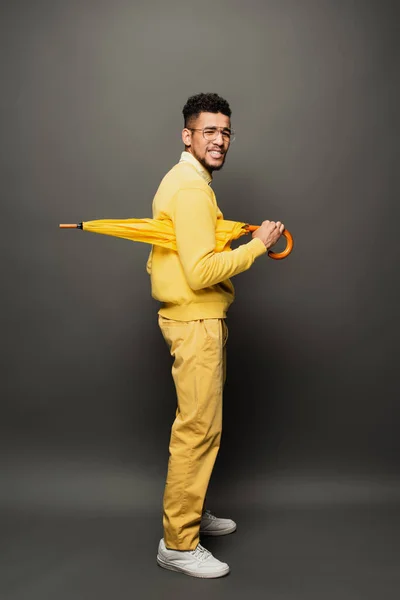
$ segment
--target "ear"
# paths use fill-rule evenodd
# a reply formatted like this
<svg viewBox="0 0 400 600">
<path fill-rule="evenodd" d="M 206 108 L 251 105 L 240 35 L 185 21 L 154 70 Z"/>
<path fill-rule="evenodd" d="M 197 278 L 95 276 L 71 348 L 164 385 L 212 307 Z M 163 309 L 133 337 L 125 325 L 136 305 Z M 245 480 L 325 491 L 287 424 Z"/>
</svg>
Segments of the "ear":
<svg viewBox="0 0 400 600">
<path fill-rule="evenodd" d="M 183 144 L 187 147 L 191 145 L 191 132 L 189 129 L 185 128 L 182 131 L 182 138 Z"/>
</svg>

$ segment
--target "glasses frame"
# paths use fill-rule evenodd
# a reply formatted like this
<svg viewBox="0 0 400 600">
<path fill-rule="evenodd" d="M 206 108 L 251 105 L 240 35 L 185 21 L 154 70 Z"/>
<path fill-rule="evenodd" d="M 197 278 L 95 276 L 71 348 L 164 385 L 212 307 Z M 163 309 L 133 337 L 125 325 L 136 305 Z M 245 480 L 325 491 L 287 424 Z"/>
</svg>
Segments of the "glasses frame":
<svg viewBox="0 0 400 600">
<path fill-rule="evenodd" d="M 204 128 L 187 128 L 191 131 L 201 131 L 204 139 L 207 141 L 213 141 L 217 139 L 219 131 L 221 133 L 224 140 L 225 140 L 223 132 L 228 128 L 218 127 L 217 128 L 211 127 L 206 127 Z M 215 137 L 212 139 L 208 139 L 206 138 L 204 132 L 208 129 L 215 129 L 215 133 L 216 133 Z M 226 140 L 230 143 L 232 143 L 235 139 L 236 135 L 235 131 L 231 130 L 229 130 L 230 132 L 230 136 L 228 140 Z"/>
</svg>

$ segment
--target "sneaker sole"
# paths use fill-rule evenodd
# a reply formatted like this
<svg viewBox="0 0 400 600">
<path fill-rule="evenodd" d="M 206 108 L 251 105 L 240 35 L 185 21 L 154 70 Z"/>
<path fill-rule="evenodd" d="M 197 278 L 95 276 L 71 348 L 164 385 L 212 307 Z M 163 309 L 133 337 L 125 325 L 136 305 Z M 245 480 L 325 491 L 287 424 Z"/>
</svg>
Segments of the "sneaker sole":
<svg viewBox="0 0 400 600">
<path fill-rule="evenodd" d="M 221 530 L 210 531 L 204 530 L 200 530 L 200 535 L 214 536 L 218 536 L 227 535 L 232 533 L 236 531 L 237 527 L 236 525 L 229 529 Z"/>
<path fill-rule="evenodd" d="M 157 554 L 157 562 L 159 566 L 165 569 L 185 574 L 191 576 L 199 578 L 217 578 L 222 577 L 227 575 L 230 571 L 229 567 L 224 571 L 216 573 L 209 573 L 211 574 L 204 573 L 194 572 L 184 568 L 175 566 L 171 564 L 166 562 Z"/>
</svg>

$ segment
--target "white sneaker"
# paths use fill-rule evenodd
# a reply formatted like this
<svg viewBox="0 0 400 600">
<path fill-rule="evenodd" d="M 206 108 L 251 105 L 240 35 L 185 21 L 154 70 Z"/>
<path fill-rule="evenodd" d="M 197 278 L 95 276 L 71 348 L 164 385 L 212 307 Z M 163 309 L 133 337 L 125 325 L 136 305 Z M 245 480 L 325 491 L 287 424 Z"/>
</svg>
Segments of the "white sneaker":
<svg viewBox="0 0 400 600">
<path fill-rule="evenodd" d="M 215 558 L 211 553 L 199 544 L 197 546 L 195 550 L 189 551 L 179 551 L 171 549 L 167 549 L 165 545 L 164 539 L 161 539 L 158 548 L 157 561 L 160 566 L 166 569 L 183 573 L 192 576 L 202 578 L 216 578 L 224 576 L 229 573 L 229 566 Z"/>
<path fill-rule="evenodd" d="M 200 534 L 205 535 L 215 536 L 226 535 L 231 533 L 235 531 L 237 527 L 235 522 L 230 519 L 225 519 L 219 518 L 215 516 L 207 509 L 202 516 L 200 527 Z"/>
</svg>

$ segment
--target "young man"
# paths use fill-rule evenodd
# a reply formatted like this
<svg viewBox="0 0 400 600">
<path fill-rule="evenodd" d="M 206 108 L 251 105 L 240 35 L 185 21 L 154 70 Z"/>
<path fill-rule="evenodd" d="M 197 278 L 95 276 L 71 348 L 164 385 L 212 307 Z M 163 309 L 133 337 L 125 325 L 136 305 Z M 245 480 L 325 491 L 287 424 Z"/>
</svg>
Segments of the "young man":
<svg viewBox="0 0 400 600">
<path fill-rule="evenodd" d="M 251 240 L 232 251 L 215 252 L 215 230 L 217 220 L 223 218 L 211 186 L 212 173 L 222 168 L 233 136 L 229 103 L 216 94 L 199 94 L 189 98 L 183 109 L 184 123 L 182 138 L 185 149 L 180 160 L 163 179 L 153 200 L 153 218 L 167 216 L 173 221 L 178 252 L 153 246 L 146 266 L 151 278 L 152 296 L 163 304 L 159 313 L 159 326 L 174 359 L 172 372 L 177 394 L 177 410 L 171 433 L 169 463 L 163 503 L 164 538 L 160 540 L 157 558 L 158 564 L 165 568 L 204 578 L 221 577 L 229 572 L 228 565 L 218 560 L 199 544 L 199 534 L 222 535 L 232 533 L 237 528 L 233 520 L 214 517 L 204 506 L 207 489 L 220 444 L 222 424 L 222 397 L 226 374 L 226 344 L 228 332 L 225 322 L 227 311 L 234 298 L 234 290 L 230 278 L 250 268 L 254 261 L 278 241 L 285 227 L 281 222 L 264 221 Z"/>
</svg>

